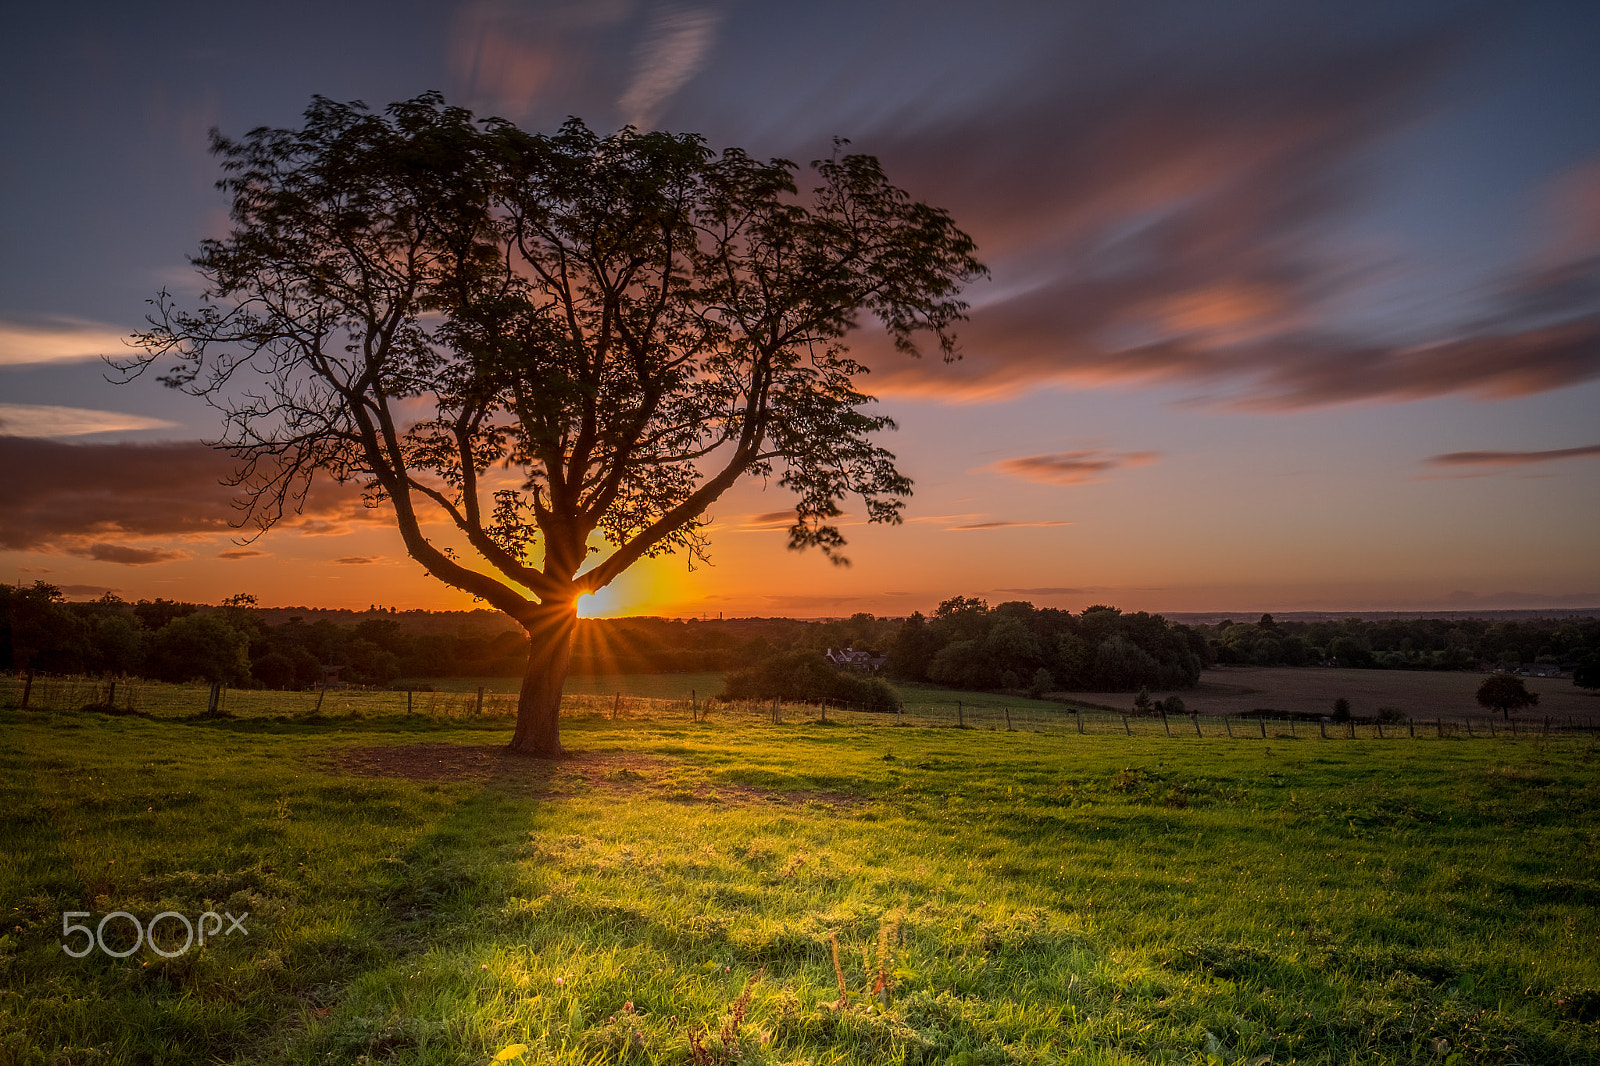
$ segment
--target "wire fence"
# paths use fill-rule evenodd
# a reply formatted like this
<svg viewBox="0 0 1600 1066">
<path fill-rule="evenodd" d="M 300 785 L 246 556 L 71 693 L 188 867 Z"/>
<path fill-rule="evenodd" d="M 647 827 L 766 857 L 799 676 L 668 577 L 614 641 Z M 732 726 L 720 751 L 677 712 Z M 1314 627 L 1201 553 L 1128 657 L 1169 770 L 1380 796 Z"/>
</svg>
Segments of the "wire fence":
<svg viewBox="0 0 1600 1066">
<path fill-rule="evenodd" d="M 814 724 L 1188 739 L 1287 740 L 1511 739 L 1600 732 L 1595 716 L 1528 715 L 1503 719 L 1442 716 L 1336 721 L 1329 718 L 1120 713 L 1112 710 L 986 703 L 911 701 L 897 711 L 867 710 L 838 701 L 742 700 L 690 697 L 667 699 L 619 694 L 609 695 L 568 694 L 562 700 L 562 716 L 650 722 L 681 721 L 729 726 Z M 337 688 L 302 691 L 227 688 L 219 685 L 161 683 L 135 678 L 98 678 L 37 674 L 0 674 L 0 706 L 52 713 L 93 712 L 176 719 L 195 717 L 264 718 L 297 721 L 413 715 L 435 719 L 506 720 L 516 715 L 518 696 L 480 688 L 471 692 Z"/>
</svg>

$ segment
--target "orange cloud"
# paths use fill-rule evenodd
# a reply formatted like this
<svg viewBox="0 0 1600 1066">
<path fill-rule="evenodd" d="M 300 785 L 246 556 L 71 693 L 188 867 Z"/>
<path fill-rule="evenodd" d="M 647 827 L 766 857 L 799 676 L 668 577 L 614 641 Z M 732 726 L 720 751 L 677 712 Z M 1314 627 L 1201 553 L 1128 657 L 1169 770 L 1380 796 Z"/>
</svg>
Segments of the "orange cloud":
<svg viewBox="0 0 1600 1066">
<path fill-rule="evenodd" d="M 995 464 L 991 469 L 1026 480 L 1049 484 L 1067 485 L 1090 484 L 1104 479 L 1099 476 L 1121 467 L 1148 465 L 1158 460 L 1161 453 L 1150 451 L 1111 453 L 1095 449 L 1089 449 L 1060 453 L 1042 454 L 1005 459 Z"/>
</svg>

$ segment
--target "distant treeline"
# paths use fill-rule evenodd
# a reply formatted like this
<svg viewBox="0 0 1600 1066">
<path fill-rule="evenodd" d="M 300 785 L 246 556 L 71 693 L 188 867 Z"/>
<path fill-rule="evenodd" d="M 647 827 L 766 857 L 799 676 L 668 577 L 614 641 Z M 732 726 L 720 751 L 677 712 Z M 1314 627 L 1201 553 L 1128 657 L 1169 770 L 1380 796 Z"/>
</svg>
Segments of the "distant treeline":
<svg viewBox="0 0 1600 1066">
<path fill-rule="evenodd" d="M 895 620 L 862 613 L 843 620 L 634 618 L 579 620 L 571 667 L 574 674 L 741 671 L 781 657 L 850 646 L 888 656 L 884 670 L 891 678 L 971 689 L 1114 691 L 1188 688 L 1211 663 L 1411 669 L 1470 669 L 1510 662 L 1570 665 L 1600 659 L 1600 618 L 1494 620 L 1453 618 L 1278 622 L 1267 614 L 1254 621 L 1185 626 L 1156 615 L 1095 605 L 1078 614 L 1017 601 L 990 607 L 984 600 L 955 596 L 931 613 Z M 514 622 L 495 612 L 343 612 L 257 608 L 250 596 L 233 597 L 219 607 L 161 599 L 128 602 L 110 594 L 89 602 L 66 602 L 57 587 L 39 581 L 27 589 L 0 585 L 0 669 L 32 669 L 53 673 L 144 676 L 162 680 L 203 679 L 276 688 L 305 688 L 328 681 L 381 686 L 400 678 L 521 675 L 526 662 L 526 638 Z"/>
<path fill-rule="evenodd" d="M 1600 618 L 1570 618 L 1502 620 L 1436 618 L 1300 622 L 1275 620 L 1269 613 L 1253 623 L 1220 622 L 1205 628 L 1216 663 L 1273 666 L 1332 665 L 1361 668 L 1432 670 L 1456 670 L 1491 667 L 1504 663 L 1539 663 L 1570 667 L 1600 653 Z"/>
<path fill-rule="evenodd" d="M 361 685 L 387 685 L 396 679 L 465 676 L 521 676 L 526 666 L 526 637 L 515 623 L 496 612 L 323 612 L 257 608 L 250 596 L 235 596 L 218 607 L 163 599 L 128 602 L 111 593 L 90 602 L 66 602 L 59 588 L 38 581 L 27 589 L 0 585 L 0 670 L 32 669 L 48 673 L 145 676 L 163 681 L 212 680 L 238 686 L 303 689 L 329 681 Z M 752 664 L 787 650 L 822 651 L 831 646 L 883 644 L 896 624 L 864 615 L 847 622 L 809 622 L 787 619 L 681 620 L 646 618 L 579 620 L 570 670 L 577 674 L 722 671 Z"/>
</svg>

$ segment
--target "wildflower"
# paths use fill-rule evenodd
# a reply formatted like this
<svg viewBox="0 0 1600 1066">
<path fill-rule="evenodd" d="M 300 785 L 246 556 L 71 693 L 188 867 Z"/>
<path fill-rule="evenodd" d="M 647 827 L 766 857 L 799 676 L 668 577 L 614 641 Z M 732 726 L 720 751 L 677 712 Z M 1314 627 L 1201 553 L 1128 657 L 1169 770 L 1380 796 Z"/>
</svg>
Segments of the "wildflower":
<svg viewBox="0 0 1600 1066">
<path fill-rule="evenodd" d="M 559 976 L 554 979 L 555 985 L 560 986 L 564 986 L 564 978 Z"/>
<path fill-rule="evenodd" d="M 623 1009 L 625 1013 L 633 1014 L 635 1010 L 634 1006 L 631 1000 L 625 1002 Z"/>
</svg>

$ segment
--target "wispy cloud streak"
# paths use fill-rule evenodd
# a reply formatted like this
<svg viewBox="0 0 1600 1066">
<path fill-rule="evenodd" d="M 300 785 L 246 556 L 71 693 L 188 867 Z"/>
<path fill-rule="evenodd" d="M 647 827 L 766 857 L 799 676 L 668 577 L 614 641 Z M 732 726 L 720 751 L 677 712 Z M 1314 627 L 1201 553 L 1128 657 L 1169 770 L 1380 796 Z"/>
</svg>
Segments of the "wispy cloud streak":
<svg viewBox="0 0 1600 1066">
<path fill-rule="evenodd" d="M 1424 462 L 1439 466 L 1483 466 L 1496 467 L 1529 465 L 1582 457 L 1600 457 L 1600 444 L 1587 446 L 1537 451 L 1467 451 L 1446 453 L 1429 457 Z"/>
<path fill-rule="evenodd" d="M 721 14 L 708 9 L 665 8 L 656 15 L 636 52 L 637 71 L 618 103 L 627 123 L 646 129 L 653 123 L 660 107 L 702 68 L 715 40 Z"/>
<path fill-rule="evenodd" d="M 109 325 L 80 319 L 60 318 L 40 323 L 26 323 L 0 319 L 0 366 L 15 366 L 46 363 L 91 361 L 106 356 L 124 356 L 128 354 L 127 334 Z"/>
<path fill-rule="evenodd" d="M 174 428 L 178 423 L 167 420 L 117 412 L 59 406 L 0 403 L 0 434 L 21 437 L 60 438 L 104 433 Z"/>
<path fill-rule="evenodd" d="M 1147 465 L 1158 460 L 1161 453 L 1150 451 L 1139 451 L 1116 453 L 1093 449 L 1041 454 L 1004 459 L 992 465 L 991 469 L 1026 480 L 1041 483 L 1063 485 L 1093 484 L 1105 480 L 1102 476 L 1117 468 Z"/>
</svg>

